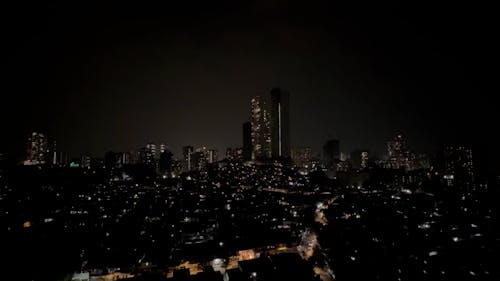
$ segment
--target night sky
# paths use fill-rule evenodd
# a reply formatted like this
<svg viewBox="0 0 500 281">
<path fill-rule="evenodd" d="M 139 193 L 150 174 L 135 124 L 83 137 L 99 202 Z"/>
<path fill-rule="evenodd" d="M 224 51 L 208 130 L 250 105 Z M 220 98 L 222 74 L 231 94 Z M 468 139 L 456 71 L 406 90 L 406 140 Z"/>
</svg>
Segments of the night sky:
<svg viewBox="0 0 500 281">
<path fill-rule="evenodd" d="M 106 150 L 123 151 L 138 148 L 148 142 L 166 142 L 178 157 L 183 145 L 217 147 L 222 154 L 228 146 L 241 146 L 242 124 L 249 119 L 250 98 L 255 95 L 268 96 L 272 87 L 281 87 L 290 91 L 291 115 L 291 140 L 293 146 L 311 146 L 317 153 L 327 138 L 340 138 L 342 152 L 364 147 L 382 153 L 387 140 L 398 132 L 406 133 L 411 147 L 418 151 L 432 151 L 445 142 L 472 143 L 492 153 L 486 157 L 494 160 L 498 139 L 494 134 L 498 121 L 491 83 L 493 75 L 490 69 L 495 35 L 491 8 L 459 4 L 455 2 L 436 4 L 419 1 L 411 4 L 377 3 L 368 4 L 361 1 L 306 1 L 298 5 L 287 1 L 242 1 L 240 5 L 210 3 L 204 5 L 149 7 L 66 7 L 62 10 L 46 7 L 6 7 L 2 21 L 2 54 L 1 119 L 2 133 L 0 150 L 21 154 L 29 130 L 44 131 L 57 140 L 59 149 L 77 155 L 88 152 L 100 157 Z"/>
</svg>

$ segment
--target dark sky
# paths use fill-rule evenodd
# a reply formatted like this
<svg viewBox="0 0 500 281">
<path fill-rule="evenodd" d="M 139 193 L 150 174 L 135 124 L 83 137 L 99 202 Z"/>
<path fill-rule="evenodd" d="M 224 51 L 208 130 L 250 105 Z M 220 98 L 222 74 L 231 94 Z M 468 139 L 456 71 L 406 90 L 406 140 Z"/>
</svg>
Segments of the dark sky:
<svg viewBox="0 0 500 281">
<path fill-rule="evenodd" d="M 166 142 L 178 156 L 182 145 L 206 145 L 223 151 L 227 146 L 241 146 L 241 124 L 249 118 L 249 100 L 254 94 L 268 96 L 271 87 L 282 87 L 290 92 L 292 145 L 310 146 L 318 152 L 327 138 L 340 138 L 342 152 L 365 147 L 382 153 L 385 141 L 399 131 L 406 134 L 412 147 L 418 151 L 432 150 L 444 142 L 466 142 L 493 149 L 498 141 L 493 132 L 497 121 L 492 94 L 490 68 L 494 31 L 490 8 L 456 3 L 415 2 L 406 4 L 356 1 L 306 1 L 302 3 L 262 0 L 229 5 L 216 3 L 141 8 L 123 7 L 9 7 L 3 20 L 2 98 L 2 150 L 13 151 L 22 149 L 27 134 L 32 129 L 44 131 L 57 140 L 60 149 L 76 155 L 87 152 L 100 156 L 107 150 L 122 151 L 140 147 L 147 142 Z"/>
</svg>

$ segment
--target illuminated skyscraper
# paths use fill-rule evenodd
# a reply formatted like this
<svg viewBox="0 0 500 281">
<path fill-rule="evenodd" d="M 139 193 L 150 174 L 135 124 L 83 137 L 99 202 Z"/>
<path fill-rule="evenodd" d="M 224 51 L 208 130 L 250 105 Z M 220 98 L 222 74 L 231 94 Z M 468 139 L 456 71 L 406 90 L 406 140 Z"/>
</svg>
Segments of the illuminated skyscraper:
<svg viewBox="0 0 500 281">
<path fill-rule="evenodd" d="M 217 162 L 218 158 L 218 154 L 216 149 L 209 149 L 207 150 L 206 151 L 206 159 L 207 163 L 213 163 Z"/>
<path fill-rule="evenodd" d="M 156 144 L 152 143 L 148 143 L 145 148 L 145 164 L 152 166 L 156 166 L 157 152 Z"/>
<path fill-rule="evenodd" d="M 90 155 L 86 154 L 81 157 L 80 166 L 80 167 L 88 169 L 90 169 L 92 165 L 92 159 Z"/>
<path fill-rule="evenodd" d="M 289 93 L 284 91 L 279 88 L 275 88 L 271 90 L 271 135 L 272 153 L 272 157 L 276 159 L 279 158 L 290 158 L 290 135 L 289 112 Z"/>
<path fill-rule="evenodd" d="M 256 160 L 261 159 L 270 158 L 271 154 L 271 150 L 270 143 L 271 143 L 269 126 L 269 114 L 265 107 L 265 103 L 259 95 L 251 99 L 251 132 L 252 154 L 252 160 Z"/>
<path fill-rule="evenodd" d="M 48 142 L 46 137 L 44 134 L 36 132 L 32 132 L 28 139 L 26 160 L 24 161 L 24 165 L 39 165 L 47 163 L 48 152 L 49 154 L 48 146 Z"/>
<path fill-rule="evenodd" d="M 53 141 L 52 146 L 50 150 L 50 162 L 52 165 L 56 165 L 58 164 L 57 149 L 57 145 L 56 141 Z"/>
<path fill-rule="evenodd" d="M 386 168 L 395 169 L 402 169 L 409 170 L 413 169 L 413 165 L 414 155 L 408 150 L 406 140 L 402 134 L 397 134 L 395 138 L 387 143 L 387 157 Z"/>
<path fill-rule="evenodd" d="M 191 146 L 184 146 L 183 149 L 183 158 L 184 162 L 183 167 L 183 171 L 187 172 L 192 170 L 193 168 L 192 153 L 193 155 L 193 147 Z"/>
<path fill-rule="evenodd" d="M 171 176 L 175 178 L 179 176 L 182 172 L 182 161 L 175 159 L 172 160 L 171 172 Z"/>
<path fill-rule="evenodd" d="M 448 183 L 454 182 L 466 184 L 471 184 L 474 180 L 474 170 L 472 154 L 472 149 L 469 147 L 459 145 L 457 146 L 450 145 L 445 147 L 444 155 L 445 165 L 445 179 L 448 179 Z"/>
<path fill-rule="evenodd" d="M 368 164 L 369 156 L 369 155 L 368 151 L 365 151 L 361 152 L 361 166 L 360 164 L 361 169 L 366 169 Z"/>
<path fill-rule="evenodd" d="M 209 155 L 207 148 L 203 146 L 204 147 L 200 147 L 196 148 L 192 154 L 192 169 L 195 170 L 204 170 L 208 163 L 208 153 Z"/>
</svg>

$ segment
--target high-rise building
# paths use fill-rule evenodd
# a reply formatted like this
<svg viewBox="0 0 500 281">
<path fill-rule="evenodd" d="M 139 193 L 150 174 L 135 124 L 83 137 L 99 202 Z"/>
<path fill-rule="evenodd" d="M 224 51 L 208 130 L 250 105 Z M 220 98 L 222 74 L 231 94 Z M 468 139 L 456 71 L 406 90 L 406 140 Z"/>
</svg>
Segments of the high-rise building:
<svg viewBox="0 0 500 281">
<path fill-rule="evenodd" d="M 50 150 L 50 163 L 55 166 L 56 165 L 58 165 L 58 158 L 57 149 L 57 145 L 56 141 L 53 141 L 52 146 Z"/>
<path fill-rule="evenodd" d="M 120 161 L 122 165 L 128 165 L 133 164 L 133 154 L 132 156 L 131 152 L 122 152 L 120 157 Z"/>
<path fill-rule="evenodd" d="M 270 158 L 271 154 L 270 122 L 269 118 L 269 114 L 265 107 L 265 103 L 261 96 L 257 96 L 251 99 L 251 132 L 252 154 L 252 160 L 254 160 Z"/>
<path fill-rule="evenodd" d="M 175 159 L 173 159 L 171 169 L 171 176 L 175 178 L 179 176 L 182 172 L 182 161 Z"/>
<path fill-rule="evenodd" d="M 355 150 L 351 152 L 350 161 L 352 165 L 353 168 L 358 169 L 363 169 L 367 168 L 369 159 L 369 151 L 365 149 L 366 150 Z"/>
<path fill-rule="evenodd" d="M 252 129 L 251 122 L 245 122 L 242 127 L 243 129 L 243 160 L 248 161 L 252 160 Z"/>
<path fill-rule="evenodd" d="M 183 167 L 183 171 L 186 172 L 191 171 L 193 168 L 193 163 L 192 159 L 193 153 L 194 151 L 192 146 L 184 146 L 183 149 L 183 162 L 184 160 Z"/>
<path fill-rule="evenodd" d="M 161 143 L 160 146 L 160 154 L 168 150 L 167 145 L 165 143 Z"/>
<path fill-rule="evenodd" d="M 130 157 L 129 159 L 129 163 L 127 164 L 141 164 L 143 159 L 142 158 L 142 151 L 140 150 L 130 150 L 128 153 Z"/>
<path fill-rule="evenodd" d="M 361 169 L 366 169 L 368 165 L 369 155 L 368 151 L 364 151 L 362 152 L 361 153 L 361 166 L 360 164 Z"/>
<path fill-rule="evenodd" d="M 474 179 L 474 170 L 472 154 L 472 149 L 469 147 L 461 145 L 449 145 L 445 147 L 444 155 L 445 167 L 445 174 L 444 176 L 448 181 L 451 184 L 455 182 L 462 184 L 469 184 L 473 183 Z"/>
<path fill-rule="evenodd" d="M 293 162 L 297 167 L 307 169 L 311 168 L 312 164 L 312 151 L 310 147 L 293 147 L 291 151 L 291 157 Z"/>
<path fill-rule="evenodd" d="M 415 156 L 409 150 L 407 146 L 406 140 L 402 134 L 397 134 L 393 140 L 387 142 L 387 155 L 386 168 L 395 169 L 399 169 L 412 170 L 414 165 L 413 164 Z"/>
<path fill-rule="evenodd" d="M 171 177 L 172 173 L 173 159 L 173 155 L 169 150 L 165 149 L 164 150 L 164 151 L 160 153 L 159 162 L 159 170 L 161 174 Z"/>
<path fill-rule="evenodd" d="M 207 150 L 206 151 L 206 159 L 207 163 L 211 164 L 217 162 L 218 158 L 218 154 L 216 149 L 209 149 Z"/>
<path fill-rule="evenodd" d="M 350 160 L 350 156 L 349 154 L 344 152 L 340 152 L 340 161 L 346 161 Z"/>
<path fill-rule="evenodd" d="M 326 142 L 323 147 L 323 163 L 325 167 L 326 168 L 330 170 L 335 169 L 337 162 L 339 162 L 340 158 L 340 153 L 339 140 L 333 139 L 331 139 Z"/>
<path fill-rule="evenodd" d="M 145 164 L 149 166 L 155 166 L 156 168 L 157 150 L 156 144 L 152 143 L 148 143 L 145 148 Z"/>
<path fill-rule="evenodd" d="M 24 165 L 39 165 L 47 163 L 49 153 L 47 137 L 42 133 L 32 132 L 28 139 L 26 156 L 26 160 L 24 161 Z"/>
<path fill-rule="evenodd" d="M 276 159 L 279 158 L 290 158 L 290 135 L 289 112 L 289 93 L 278 88 L 271 89 L 271 137 L 272 153 L 272 157 Z"/>
<path fill-rule="evenodd" d="M 197 147 L 192 154 L 192 169 L 200 171 L 200 170 L 204 170 L 206 166 L 208 163 L 207 154 L 208 156 L 208 151 L 206 147 Z"/>
<path fill-rule="evenodd" d="M 86 169 L 90 169 L 92 165 L 92 159 L 90 155 L 86 154 L 87 155 L 83 155 L 81 159 L 80 166 L 81 167 Z"/>
</svg>

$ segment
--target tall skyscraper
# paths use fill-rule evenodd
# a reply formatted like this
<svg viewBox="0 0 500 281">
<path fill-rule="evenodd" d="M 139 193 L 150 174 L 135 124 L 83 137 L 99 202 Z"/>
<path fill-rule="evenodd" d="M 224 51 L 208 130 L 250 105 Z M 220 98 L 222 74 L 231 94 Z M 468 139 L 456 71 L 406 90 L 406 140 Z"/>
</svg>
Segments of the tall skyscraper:
<svg viewBox="0 0 500 281">
<path fill-rule="evenodd" d="M 142 164 L 142 155 L 141 150 L 131 150 L 127 153 L 130 155 L 130 159 L 128 164 Z"/>
<path fill-rule="evenodd" d="M 148 143 L 145 148 L 145 164 L 147 164 L 149 166 L 155 166 L 156 168 L 157 150 L 156 144 L 152 143 Z"/>
<path fill-rule="evenodd" d="M 244 123 L 243 124 L 243 160 L 248 161 L 252 160 L 252 129 L 251 122 L 246 122 Z"/>
<path fill-rule="evenodd" d="M 204 170 L 208 163 L 208 152 L 207 148 L 203 146 L 204 147 L 199 147 L 194 150 L 194 153 L 192 153 L 192 169 L 195 170 Z"/>
<path fill-rule="evenodd" d="M 387 142 L 387 160 L 386 167 L 392 169 L 402 169 L 409 170 L 413 169 L 413 164 L 414 156 L 408 149 L 406 141 L 402 134 L 397 134 L 392 141 Z"/>
<path fill-rule="evenodd" d="M 173 159 L 172 161 L 171 172 L 171 176 L 175 178 L 179 176 L 182 172 L 182 162 L 181 160 Z"/>
<path fill-rule="evenodd" d="M 46 136 L 42 133 L 32 132 L 28 139 L 26 155 L 26 160 L 24 161 L 24 165 L 39 165 L 47 163 L 47 159 L 49 152 L 48 146 L 48 142 Z"/>
<path fill-rule="evenodd" d="M 170 177 L 172 173 L 173 157 L 173 155 L 169 150 L 165 149 L 160 153 L 159 162 L 159 170 L 161 174 L 165 175 Z"/>
<path fill-rule="evenodd" d="M 469 184 L 473 183 L 474 179 L 474 170 L 472 154 L 472 148 L 461 145 L 449 145 L 445 147 L 444 155 L 445 165 L 445 179 L 448 179 L 449 184 L 455 182 L 463 184 Z"/>
<path fill-rule="evenodd" d="M 132 164 L 132 156 L 130 152 L 121 152 L 120 155 L 120 162 L 122 166 Z"/>
<path fill-rule="evenodd" d="M 218 154 L 216 149 L 210 149 L 206 150 L 206 160 L 209 164 L 217 162 L 218 158 Z"/>
<path fill-rule="evenodd" d="M 290 135 L 289 112 L 289 93 L 284 91 L 279 88 L 275 88 L 271 90 L 271 133 L 272 155 L 273 158 L 290 158 Z"/>
<path fill-rule="evenodd" d="M 53 141 L 52 146 L 50 150 L 50 162 L 52 165 L 56 165 L 58 164 L 57 149 L 57 145 L 56 141 Z"/>
<path fill-rule="evenodd" d="M 333 139 L 331 139 L 326 142 L 323 147 L 323 163 L 326 169 L 332 169 L 336 167 L 337 162 L 339 162 L 340 158 L 340 153 L 339 140 Z"/>
<path fill-rule="evenodd" d="M 255 160 L 269 158 L 271 155 L 271 151 L 270 142 L 271 144 L 269 125 L 269 114 L 265 107 L 265 102 L 259 95 L 251 99 L 251 132 L 252 154 L 252 159 Z"/>
<path fill-rule="evenodd" d="M 192 156 L 193 152 L 193 147 L 191 146 L 184 146 L 183 149 L 183 158 L 184 162 L 183 169 L 185 172 L 191 171 L 193 168 Z"/>
<path fill-rule="evenodd" d="M 369 152 L 368 151 L 365 151 L 361 152 L 361 161 L 360 165 L 361 169 L 366 169 L 368 165 L 369 156 Z"/>
</svg>

